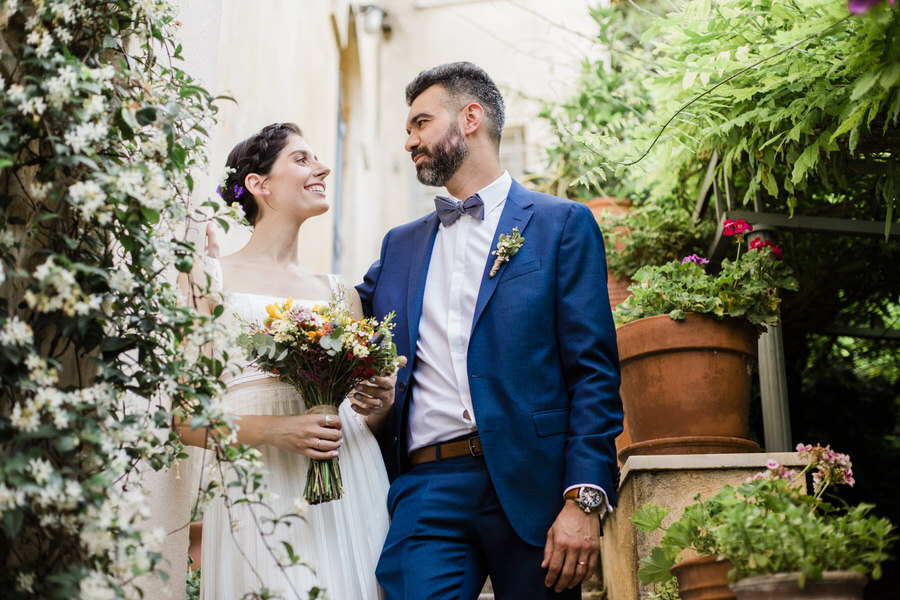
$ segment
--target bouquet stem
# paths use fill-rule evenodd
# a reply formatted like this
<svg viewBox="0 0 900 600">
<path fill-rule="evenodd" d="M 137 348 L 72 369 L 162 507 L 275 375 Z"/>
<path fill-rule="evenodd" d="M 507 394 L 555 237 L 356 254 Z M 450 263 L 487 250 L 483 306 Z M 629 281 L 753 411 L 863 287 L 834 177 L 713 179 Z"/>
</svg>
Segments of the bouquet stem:
<svg viewBox="0 0 900 600">
<path fill-rule="evenodd" d="M 323 460 L 311 459 L 308 470 L 306 485 L 304 491 L 304 499 L 311 505 L 323 503 L 341 498 L 343 494 L 339 461 L 336 457 Z M 332 404 L 318 404 L 308 408 L 306 413 L 311 414 L 338 415 L 338 407 Z"/>
</svg>

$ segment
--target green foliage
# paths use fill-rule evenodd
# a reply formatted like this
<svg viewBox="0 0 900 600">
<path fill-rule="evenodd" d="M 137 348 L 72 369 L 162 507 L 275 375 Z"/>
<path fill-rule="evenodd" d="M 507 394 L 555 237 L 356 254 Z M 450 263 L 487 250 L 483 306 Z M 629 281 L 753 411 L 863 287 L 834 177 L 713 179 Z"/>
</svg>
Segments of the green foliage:
<svg viewBox="0 0 900 600">
<path fill-rule="evenodd" d="M 681 258 L 686 255 L 705 251 L 716 227 L 712 221 L 701 220 L 698 224 L 693 222 L 688 211 L 673 204 L 649 203 L 638 207 L 623 216 L 607 220 L 604 235 L 608 267 L 611 272 L 630 279 L 644 265 L 660 265 Z"/>
<path fill-rule="evenodd" d="M 830 191 L 840 191 L 867 175 L 865 184 L 885 213 L 896 202 L 896 155 L 900 138 L 897 133 L 900 105 L 900 12 L 884 4 L 863 17 L 848 16 L 845 3 L 828 0 L 812 0 L 803 3 L 774 0 L 693 0 L 682 9 L 655 20 L 645 31 L 642 39 L 654 39 L 660 74 L 651 80 L 658 126 L 677 114 L 665 132 L 659 152 L 668 158 L 667 166 L 682 179 L 696 171 L 697 161 L 719 150 L 722 160 L 719 171 L 738 184 L 745 204 L 761 193 L 765 203 L 779 212 L 792 212 L 801 198 Z"/>
<path fill-rule="evenodd" d="M 754 325 L 777 325 L 779 321 L 779 289 L 796 290 L 797 283 L 789 266 L 770 247 L 761 247 L 742 252 L 735 261 L 724 259 L 718 273 L 710 274 L 700 265 L 693 262 L 675 260 L 661 266 L 645 266 L 634 275 L 636 281 L 629 289 L 631 295 L 613 311 L 617 325 L 646 317 L 667 314 L 674 320 L 683 320 L 686 313 L 707 314 L 719 319 L 729 317 L 745 319 Z"/>
<path fill-rule="evenodd" d="M 898 538 L 890 521 L 870 514 L 874 506 L 866 504 L 840 509 L 822 500 L 823 494 L 830 484 L 853 483 L 850 459 L 827 448 L 800 445 L 798 450 L 809 462 L 799 474 L 771 461 L 768 470 L 753 477 L 737 488 L 729 485 L 703 501 L 698 494 L 681 516 L 664 529 L 661 524 L 667 510 L 651 504 L 640 507 L 631 519 L 643 531 L 666 530 L 662 540 L 642 560 L 638 575 L 643 583 L 664 583 L 672 578 L 671 569 L 683 551 L 689 549 L 702 556 L 716 555 L 733 563 L 732 580 L 757 575 L 799 572 L 801 588 L 807 578 L 818 579 L 824 570 L 851 570 L 879 579 L 882 575 L 881 564 L 890 558 L 888 551 Z M 807 472 L 814 467 L 815 495 L 805 493 L 802 483 Z"/>
<path fill-rule="evenodd" d="M 840 570 L 855 571 L 879 579 L 882 575 L 881 564 L 890 557 L 887 550 L 898 539 L 889 520 L 871 515 L 873 505 L 861 504 L 841 512 L 826 502 L 818 502 L 799 488 L 782 479 L 758 479 L 734 489 L 727 488 L 720 494 L 729 506 L 718 517 L 712 533 L 718 545 L 718 553 L 734 562 L 734 579 L 767 574 L 801 572 L 800 586 L 806 578 L 819 579 L 824 570 Z"/>
<path fill-rule="evenodd" d="M 620 145 L 647 115 L 652 103 L 649 91 L 640 79 L 632 75 L 647 63 L 648 50 L 640 44 L 639 37 L 645 25 L 641 13 L 626 12 L 616 8 L 599 7 L 592 9 L 591 14 L 598 26 L 597 40 L 609 51 L 608 57 L 595 61 L 585 61 L 575 93 L 563 103 L 546 103 L 539 116 L 549 121 L 557 137 L 557 143 L 547 148 L 549 181 L 545 186 L 547 192 L 584 201 L 596 196 L 631 197 L 634 187 L 622 173 L 602 164 L 598 148 L 608 144 Z"/>
<path fill-rule="evenodd" d="M 673 578 L 671 570 L 683 552 L 689 549 L 701 555 L 715 555 L 718 551 L 718 546 L 710 531 L 723 508 L 718 496 L 701 502 L 699 495 L 694 498 L 696 502 L 686 507 L 681 516 L 666 527 L 661 524 L 670 510 L 650 503 L 644 504 L 632 514 L 631 519 L 634 525 L 639 529 L 646 532 L 661 530 L 665 532 L 659 544 L 652 549 L 650 554 L 642 557 L 638 575 L 643 584 L 651 583 L 664 584 Z"/>
<path fill-rule="evenodd" d="M 165 577 L 159 547 L 163 536 L 150 528 L 141 472 L 163 469 L 187 457 L 172 425 L 186 420 L 211 429 L 210 443 L 223 453 L 230 424 L 221 406 L 222 374 L 237 355 L 225 326 L 196 308 L 176 285 L 176 272 L 189 273 L 198 256 L 187 237 L 192 170 L 205 168 L 204 145 L 216 112 L 215 99 L 175 64 L 182 51 L 173 36 L 175 8 L 163 0 L 101 2 L 0 0 L 0 259 L 0 565 L 0 586 L 4 598 L 132 598 L 141 596 L 141 575 Z M 228 447 L 234 460 L 245 459 L 248 450 Z M 247 469 L 241 482 L 258 482 L 259 474 Z M 202 294 L 207 287 L 198 282 L 190 291 Z M 200 496 L 215 494 L 215 480 Z"/>
</svg>

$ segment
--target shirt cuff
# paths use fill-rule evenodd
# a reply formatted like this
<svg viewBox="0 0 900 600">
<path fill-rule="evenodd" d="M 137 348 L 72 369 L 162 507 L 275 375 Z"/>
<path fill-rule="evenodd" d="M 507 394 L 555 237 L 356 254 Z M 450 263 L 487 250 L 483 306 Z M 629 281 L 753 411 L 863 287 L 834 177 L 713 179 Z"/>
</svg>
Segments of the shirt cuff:
<svg viewBox="0 0 900 600">
<path fill-rule="evenodd" d="M 612 513 L 613 508 L 609 502 L 608 497 L 604 489 L 598 485 L 583 483 L 585 484 L 577 484 L 567 487 L 564 491 L 564 495 L 570 491 L 577 488 L 586 487 L 592 488 L 598 490 L 602 495 L 603 500 L 598 511 L 599 517 L 602 518 L 608 513 Z"/>
</svg>

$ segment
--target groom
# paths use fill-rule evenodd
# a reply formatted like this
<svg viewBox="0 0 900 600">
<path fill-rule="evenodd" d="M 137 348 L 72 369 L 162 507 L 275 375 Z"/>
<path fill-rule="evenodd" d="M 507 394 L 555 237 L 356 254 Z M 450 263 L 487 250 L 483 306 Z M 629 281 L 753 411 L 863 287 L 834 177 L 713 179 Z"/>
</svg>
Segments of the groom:
<svg viewBox="0 0 900 600">
<path fill-rule="evenodd" d="M 398 375 L 395 401 L 380 443 L 392 482 L 388 500 L 392 521 L 376 574 L 389 600 L 476 599 L 489 574 L 497 599 L 580 598 L 580 584 L 596 570 L 601 516 L 615 502 L 616 468 L 614 438 L 623 430 L 616 339 L 607 295 L 604 244 L 591 211 L 581 204 L 526 190 L 499 167 L 499 146 L 504 120 L 504 101 L 490 77 L 471 62 L 444 64 L 419 74 L 406 88 L 409 107 L 406 145 L 423 185 L 446 187 L 452 198 L 436 198 L 437 211 L 386 233 L 380 255 L 358 288 L 366 314 L 380 318 L 396 310 L 394 340 L 400 353 L 411 358 Z M 523 241 L 517 249 L 498 242 L 515 237 L 517 231 Z"/>
</svg>

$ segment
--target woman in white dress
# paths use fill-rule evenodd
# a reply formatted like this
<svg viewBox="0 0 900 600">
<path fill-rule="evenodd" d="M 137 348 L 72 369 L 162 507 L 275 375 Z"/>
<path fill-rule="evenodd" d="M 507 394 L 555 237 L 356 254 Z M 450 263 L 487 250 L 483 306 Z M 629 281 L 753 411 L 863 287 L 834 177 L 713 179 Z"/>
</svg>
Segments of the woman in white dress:
<svg viewBox="0 0 900 600">
<path fill-rule="evenodd" d="M 238 424 L 238 442 L 259 448 L 273 499 L 267 502 L 271 510 L 240 504 L 228 508 L 221 497 L 203 514 L 201 596 L 207 600 L 242 599 L 265 588 L 279 597 L 307 599 L 310 588 L 320 587 L 330 600 L 365 600 L 381 598 L 374 571 L 389 524 L 385 500 L 389 484 L 374 433 L 382 425 L 393 400 L 393 378 L 377 377 L 367 382 L 340 406 L 338 417 L 305 414 L 304 401 L 292 386 L 250 365 L 227 382 L 226 405 Z M 235 314 L 247 322 L 261 321 L 266 315 L 265 306 L 293 296 L 295 304 L 323 304 L 338 290 L 348 289 L 351 312 L 361 318 L 360 300 L 352 287 L 343 286 L 337 276 L 313 272 L 298 262 L 298 229 L 307 219 L 328 211 L 324 180 L 331 170 L 318 161 L 296 124 L 273 124 L 234 147 L 226 163 L 232 171 L 220 191 L 226 202 L 239 201 L 254 229 L 248 244 L 236 253 L 206 262 L 215 294 L 203 300 L 211 311 L 216 301 L 224 301 L 226 318 Z M 339 452 L 344 494 L 342 499 L 304 508 L 302 521 L 297 519 L 273 529 L 259 520 L 285 514 L 302 498 L 309 459 L 328 459 Z M 303 564 L 281 568 L 277 557 L 284 554 L 283 540 L 289 543 Z M 205 447 L 205 431 L 179 428 L 184 442 Z"/>
</svg>

